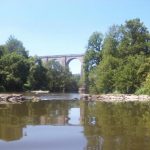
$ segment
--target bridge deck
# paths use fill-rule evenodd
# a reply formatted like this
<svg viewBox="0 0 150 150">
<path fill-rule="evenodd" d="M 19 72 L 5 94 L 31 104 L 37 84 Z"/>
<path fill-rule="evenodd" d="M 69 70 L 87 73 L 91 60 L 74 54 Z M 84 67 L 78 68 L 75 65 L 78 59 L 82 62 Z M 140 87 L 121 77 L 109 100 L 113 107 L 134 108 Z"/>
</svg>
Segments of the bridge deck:
<svg viewBox="0 0 150 150">
<path fill-rule="evenodd" d="M 44 56 L 40 56 L 40 58 L 55 58 L 68 57 L 83 57 L 85 55 L 83 54 L 69 54 L 65 55 L 54 55 Z"/>
</svg>

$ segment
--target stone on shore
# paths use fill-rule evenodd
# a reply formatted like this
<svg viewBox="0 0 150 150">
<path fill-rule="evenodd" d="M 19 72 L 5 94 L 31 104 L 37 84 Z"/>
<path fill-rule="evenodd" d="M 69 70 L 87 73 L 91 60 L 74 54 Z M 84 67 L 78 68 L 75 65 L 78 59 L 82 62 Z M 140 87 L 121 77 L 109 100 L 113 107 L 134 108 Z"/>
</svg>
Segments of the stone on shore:
<svg viewBox="0 0 150 150">
<path fill-rule="evenodd" d="M 105 94 L 95 95 L 85 94 L 81 94 L 80 97 L 81 100 L 90 101 L 97 101 L 112 102 L 120 102 L 135 101 L 150 101 L 150 96 L 148 95 L 142 95 L 126 94 Z"/>
<path fill-rule="evenodd" d="M 35 96 L 30 97 L 26 96 L 24 96 L 21 94 L 0 94 L 0 104 L 20 104 L 26 101 L 37 102 L 39 102 L 41 99 L 39 97 Z"/>
<path fill-rule="evenodd" d="M 25 97 L 21 94 L 0 94 L 0 104 L 15 103 L 13 104 L 18 103 L 22 103 L 25 99 Z"/>
</svg>

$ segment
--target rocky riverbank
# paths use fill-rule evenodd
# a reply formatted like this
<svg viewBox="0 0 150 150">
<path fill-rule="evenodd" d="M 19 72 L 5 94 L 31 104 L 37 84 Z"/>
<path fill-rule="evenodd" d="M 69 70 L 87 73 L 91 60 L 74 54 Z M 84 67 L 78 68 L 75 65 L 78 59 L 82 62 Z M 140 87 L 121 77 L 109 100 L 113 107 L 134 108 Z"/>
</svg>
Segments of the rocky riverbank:
<svg viewBox="0 0 150 150">
<path fill-rule="evenodd" d="M 125 94 L 107 94 L 95 95 L 85 94 L 81 94 L 80 97 L 81 100 L 92 101 L 97 101 L 112 102 L 121 102 L 136 101 L 150 101 L 150 96 L 148 95 L 141 95 Z"/>
<path fill-rule="evenodd" d="M 38 102 L 40 99 L 39 98 L 34 96 L 30 97 L 27 97 L 21 94 L 0 94 L 0 104 L 20 104 L 28 100 L 29 100 L 33 102 Z"/>
<path fill-rule="evenodd" d="M 25 98 L 22 94 L 0 94 L 0 104 L 4 104 L 13 103 L 20 103 L 24 102 Z"/>
</svg>

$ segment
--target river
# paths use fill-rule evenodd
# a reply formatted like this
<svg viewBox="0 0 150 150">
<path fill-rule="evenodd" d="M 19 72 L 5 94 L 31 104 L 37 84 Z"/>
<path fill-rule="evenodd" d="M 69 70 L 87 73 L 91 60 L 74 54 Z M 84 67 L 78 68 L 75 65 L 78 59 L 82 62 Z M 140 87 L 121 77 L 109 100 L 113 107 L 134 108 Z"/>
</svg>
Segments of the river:
<svg viewBox="0 0 150 150">
<path fill-rule="evenodd" d="M 143 150 L 150 150 L 150 102 L 135 102 L 117 103 L 95 102 L 91 102 L 79 101 L 79 94 L 45 94 L 43 95 L 38 95 L 44 100 L 37 102 L 26 102 L 22 104 L 14 104 L 0 105 L 0 149 L 3 150 Z"/>
</svg>

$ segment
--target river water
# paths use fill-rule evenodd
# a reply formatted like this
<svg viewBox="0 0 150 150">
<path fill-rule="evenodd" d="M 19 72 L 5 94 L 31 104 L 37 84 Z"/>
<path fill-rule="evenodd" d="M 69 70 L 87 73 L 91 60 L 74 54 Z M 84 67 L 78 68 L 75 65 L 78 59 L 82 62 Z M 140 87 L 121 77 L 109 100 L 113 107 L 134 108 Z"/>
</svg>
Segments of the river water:
<svg viewBox="0 0 150 150">
<path fill-rule="evenodd" d="M 0 150 L 150 150 L 150 102 L 131 102 L 121 103 L 113 104 L 115 103 L 97 102 L 86 102 L 78 100 L 79 96 L 78 94 L 46 94 L 44 95 L 39 95 L 43 100 L 39 102 L 26 102 L 22 104 L 18 104 L 0 105 Z"/>
</svg>

